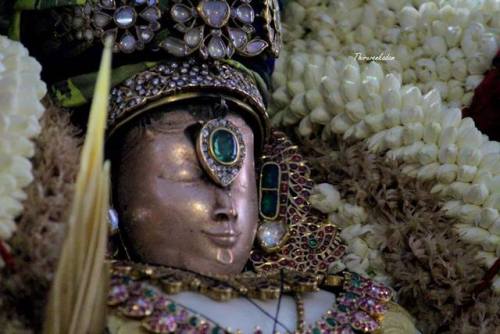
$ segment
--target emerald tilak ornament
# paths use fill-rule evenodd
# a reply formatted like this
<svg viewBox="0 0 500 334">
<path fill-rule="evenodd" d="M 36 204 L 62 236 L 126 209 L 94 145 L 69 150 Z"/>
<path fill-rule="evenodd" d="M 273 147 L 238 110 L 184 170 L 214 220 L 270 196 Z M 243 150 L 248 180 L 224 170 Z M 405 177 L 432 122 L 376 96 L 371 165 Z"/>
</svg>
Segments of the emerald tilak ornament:
<svg viewBox="0 0 500 334">
<path fill-rule="evenodd" d="M 242 135 L 240 131 L 234 124 L 227 120 L 221 119 L 218 119 L 207 122 L 200 131 L 197 142 L 197 152 L 202 166 L 209 176 L 218 184 L 225 187 L 232 183 L 239 173 L 245 156 L 245 147 Z"/>
</svg>

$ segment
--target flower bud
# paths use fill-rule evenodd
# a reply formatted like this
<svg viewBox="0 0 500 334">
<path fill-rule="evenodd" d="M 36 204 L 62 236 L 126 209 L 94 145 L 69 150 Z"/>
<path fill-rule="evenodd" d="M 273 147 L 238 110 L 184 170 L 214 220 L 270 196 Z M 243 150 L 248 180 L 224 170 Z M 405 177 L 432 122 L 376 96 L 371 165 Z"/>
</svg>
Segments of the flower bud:
<svg viewBox="0 0 500 334">
<path fill-rule="evenodd" d="M 473 184 L 464 195 L 463 200 L 467 203 L 471 204 L 480 205 L 485 201 L 489 194 L 488 190 L 486 186 L 482 184 Z"/>
<path fill-rule="evenodd" d="M 459 166 L 458 171 L 457 180 L 463 182 L 472 182 L 472 181 L 476 175 L 477 171 L 477 167 L 476 166 L 463 165 Z"/>
<path fill-rule="evenodd" d="M 339 191 L 332 185 L 327 183 L 324 183 L 314 186 L 310 199 L 311 205 L 315 208 L 324 213 L 330 213 L 336 211 L 339 207 L 341 202 L 340 195 Z"/>
<path fill-rule="evenodd" d="M 445 184 L 449 184 L 455 181 L 457 177 L 458 168 L 457 165 L 451 164 L 442 164 L 438 169 L 436 173 L 436 177 L 438 181 L 439 182 Z"/>
</svg>

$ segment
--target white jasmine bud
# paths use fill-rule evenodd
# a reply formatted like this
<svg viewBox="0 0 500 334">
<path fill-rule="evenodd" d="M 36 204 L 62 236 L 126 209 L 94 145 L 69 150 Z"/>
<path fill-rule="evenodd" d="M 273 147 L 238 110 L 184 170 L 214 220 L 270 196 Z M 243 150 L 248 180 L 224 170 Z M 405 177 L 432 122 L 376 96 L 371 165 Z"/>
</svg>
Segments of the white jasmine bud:
<svg viewBox="0 0 500 334">
<path fill-rule="evenodd" d="M 424 82 L 434 80 L 437 78 L 435 62 L 431 59 L 427 59 L 423 58 L 425 59 L 420 59 L 416 61 L 416 71 L 418 79 Z M 465 67 L 465 63 L 464 61 L 464 65 Z"/>
<path fill-rule="evenodd" d="M 448 48 L 452 48 L 458 45 L 460 41 L 462 35 L 462 31 L 461 27 L 457 26 L 447 26 L 446 28 L 445 35 L 444 35 Z"/>
<path fill-rule="evenodd" d="M 345 111 L 349 117 L 353 122 L 357 122 L 361 120 L 365 117 L 366 113 L 363 103 L 361 100 L 357 99 L 358 100 L 348 102 L 345 106 Z"/>
<path fill-rule="evenodd" d="M 319 106 L 312 111 L 310 115 L 310 119 L 312 123 L 318 124 L 325 125 L 329 123 L 332 117 L 322 106 Z"/>
<path fill-rule="evenodd" d="M 437 143 L 439 136 L 441 132 L 441 125 L 437 122 L 433 122 L 431 123 L 426 125 L 424 129 L 423 135 L 423 139 L 425 143 L 430 144 Z"/>
<path fill-rule="evenodd" d="M 439 20 L 437 20 L 431 23 L 432 31 L 432 35 L 439 36 L 444 36 L 446 32 L 447 25 L 446 23 Z M 426 32 L 423 30 L 418 31 L 421 33 L 420 38 L 421 40 L 425 39 L 426 35 Z M 428 51 L 427 52 L 428 54 L 432 54 Z"/>
<path fill-rule="evenodd" d="M 465 86 L 466 90 L 470 91 L 475 89 L 481 82 L 483 78 L 483 76 L 481 75 L 469 75 L 466 80 L 465 82 Z"/>
<path fill-rule="evenodd" d="M 458 108 L 449 108 L 443 112 L 442 117 L 441 126 L 445 129 L 449 127 L 458 127 L 460 123 L 461 119 L 461 110 Z"/>
<path fill-rule="evenodd" d="M 341 83 L 341 90 L 346 101 L 353 101 L 357 99 L 359 94 L 359 85 L 360 87 L 359 81 L 353 82 L 355 81 L 346 80 Z"/>
<path fill-rule="evenodd" d="M 479 169 L 486 172 L 489 172 L 495 175 L 500 173 L 500 156 L 496 154 L 488 154 L 484 156 L 483 156 L 481 161 L 479 165 Z"/>
<path fill-rule="evenodd" d="M 417 179 L 424 181 L 427 181 L 432 179 L 435 178 L 438 169 L 440 165 L 437 163 L 432 163 L 427 165 L 426 165 L 421 168 L 420 169 L 417 174 Z"/>
<path fill-rule="evenodd" d="M 396 148 L 401 146 L 402 144 L 402 137 L 403 127 L 399 126 L 389 129 L 384 137 L 384 141 L 385 145 L 389 148 Z"/>
<path fill-rule="evenodd" d="M 313 89 L 306 91 L 305 98 L 305 103 L 308 109 L 311 110 L 323 106 L 323 100 L 318 90 L 314 89 Z"/>
<path fill-rule="evenodd" d="M 422 147 L 422 148 L 418 154 L 418 157 L 417 155 L 419 161 L 422 165 L 426 165 L 436 161 L 436 160 L 438 156 L 438 149 L 436 145 L 432 144 L 427 144 Z"/>
<path fill-rule="evenodd" d="M 446 127 L 446 128 L 442 126 L 444 129 L 441 133 L 439 140 L 439 147 L 445 147 L 450 146 L 450 145 L 455 143 L 458 133 L 458 131 L 456 127 Z"/>
<path fill-rule="evenodd" d="M 415 8 L 407 6 L 402 9 L 399 15 L 399 22 L 402 28 L 405 29 L 411 29 L 416 27 L 420 19 L 420 14 Z"/>
<path fill-rule="evenodd" d="M 371 132 L 378 132 L 384 129 L 384 114 L 371 114 L 371 113 L 366 116 L 364 120 L 368 128 Z"/>
<path fill-rule="evenodd" d="M 480 205 L 485 201 L 489 194 L 488 190 L 486 186 L 482 184 L 475 184 L 470 187 L 466 193 L 465 193 L 463 198 L 465 202 L 471 204 Z"/>
<path fill-rule="evenodd" d="M 436 4 L 432 2 L 425 2 L 420 6 L 419 10 L 423 22 L 430 23 L 438 19 L 439 15 L 439 11 Z"/>
<path fill-rule="evenodd" d="M 403 132 L 403 142 L 405 145 L 409 145 L 417 141 L 421 140 L 424 132 L 424 128 L 422 124 L 420 123 L 412 123 L 404 127 Z"/>
<path fill-rule="evenodd" d="M 461 147 L 466 146 L 476 147 L 480 147 L 482 140 L 482 136 L 481 132 L 474 127 L 469 127 L 458 131 L 456 142 L 457 146 Z"/>
<path fill-rule="evenodd" d="M 377 94 L 372 94 L 374 95 L 371 95 L 363 101 L 365 106 L 365 110 L 370 110 L 370 114 L 378 114 L 383 112 L 383 108 L 382 106 L 383 102 L 381 96 Z"/>
<path fill-rule="evenodd" d="M 488 207 L 493 208 L 497 210 L 500 210 L 500 193 L 493 193 L 489 195 L 484 204 L 485 207 Z"/>
<path fill-rule="evenodd" d="M 272 104 L 279 109 L 281 109 L 287 106 L 290 102 L 290 100 L 286 92 L 286 88 L 284 87 L 278 87 L 280 88 L 276 89 L 272 95 Z"/>
<path fill-rule="evenodd" d="M 497 218 L 491 225 L 489 229 L 489 232 L 492 234 L 497 235 L 495 236 L 500 236 L 500 218 Z"/>
<path fill-rule="evenodd" d="M 400 124 L 401 124 L 400 115 L 400 111 L 397 109 L 391 108 L 393 109 L 387 109 L 384 113 L 384 124 L 386 128 L 391 128 Z"/>
<path fill-rule="evenodd" d="M 464 58 L 465 56 L 463 52 L 460 48 L 455 47 L 450 49 L 449 49 L 447 53 L 447 58 L 453 63 L 459 60 Z"/>
<path fill-rule="evenodd" d="M 410 163 L 417 163 L 418 161 L 418 155 L 420 151 L 421 151 L 425 144 L 421 141 L 417 141 L 417 142 L 403 148 L 403 160 Z"/>
<path fill-rule="evenodd" d="M 445 55 L 447 51 L 447 47 L 445 39 L 441 36 L 434 36 L 427 38 L 424 44 L 424 48 L 426 49 L 427 53 L 435 57 L 438 56 L 443 56 Z"/>
<path fill-rule="evenodd" d="M 369 150 L 375 152 L 379 151 L 384 148 L 384 138 L 386 134 L 386 131 L 381 131 L 371 136 L 367 141 L 367 146 Z"/>
<path fill-rule="evenodd" d="M 477 172 L 477 168 L 476 166 L 464 165 L 460 165 L 458 169 L 457 180 L 463 182 L 472 182 Z"/>
<path fill-rule="evenodd" d="M 296 57 L 293 57 L 290 62 L 289 72 L 287 76 L 289 78 L 292 80 L 301 80 L 302 76 L 304 72 L 304 63 Z"/>
<path fill-rule="evenodd" d="M 363 76 L 362 84 L 360 87 L 360 95 L 363 100 L 364 100 L 370 97 L 379 93 L 380 86 L 379 82 L 376 77 L 368 76 L 364 77 Z"/>
<path fill-rule="evenodd" d="M 438 182 L 445 184 L 449 184 L 455 181 L 457 177 L 458 167 L 457 165 L 451 164 L 443 164 L 437 169 L 436 176 Z"/>
<path fill-rule="evenodd" d="M 310 119 L 309 115 L 305 117 L 300 121 L 298 131 L 300 135 L 301 136 L 305 137 L 309 137 L 312 133 L 313 129 L 311 120 Z"/>
<path fill-rule="evenodd" d="M 457 223 L 456 228 L 462 238 L 468 242 L 481 245 L 485 239 L 486 239 L 490 236 L 489 232 L 479 227 L 473 227 L 469 225 L 465 224 L 458 224 Z"/>
<path fill-rule="evenodd" d="M 410 68 L 408 68 L 404 70 L 403 75 L 403 82 L 406 83 L 412 83 L 416 82 L 417 78 L 416 72 L 412 69 Z"/>
<path fill-rule="evenodd" d="M 401 96 L 399 90 L 388 90 L 390 91 L 386 91 L 383 95 L 383 101 L 385 109 L 399 109 L 401 105 Z"/>
<path fill-rule="evenodd" d="M 403 125 L 407 125 L 412 123 L 423 122 L 424 120 L 424 114 L 422 108 L 417 104 L 413 105 L 410 105 L 406 107 L 403 108 L 400 118 Z"/>
<path fill-rule="evenodd" d="M 289 95 L 292 96 L 303 95 L 303 94 L 305 90 L 305 86 L 303 82 L 298 80 L 294 81 L 291 81 L 287 82 L 287 87 Z"/>
<path fill-rule="evenodd" d="M 465 93 L 462 98 L 461 103 L 462 106 L 469 106 L 471 103 L 472 99 L 474 95 L 474 93 L 472 92 L 467 92 L 469 93 Z"/>
<path fill-rule="evenodd" d="M 497 210 L 493 208 L 483 208 L 482 212 L 481 213 L 479 221 L 479 225 L 481 228 L 488 229 L 496 222 L 500 222 L 499 218 L 499 214 Z"/>
<path fill-rule="evenodd" d="M 477 149 L 470 146 L 467 146 L 463 147 L 459 147 L 459 149 L 457 157 L 457 164 L 462 165 L 466 165 L 477 166 L 480 162 L 482 157 L 480 152 L 481 151 Z"/>
<path fill-rule="evenodd" d="M 447 81 L 451 78 L 451 63 L 446 56 L 439 56 L 436 60 L 436 68 L 438 77 L 442 80 Z"/>
<path fill-rule="evenodd" d="M 290 104 L 290 111 L 297 116 L 301 117 L 306 116 L 308 112 L 305 103 L 305 97 L 303 93 L 298 95 L 294 96 Z"/>
<path fill-rule="evenodd" d="M 352 125 L 352 122 L 348 116 L 344 113 L 343 113 L 336 116 L 331 120 L 330 125 L 332 132 L 337 134 L 341 134 L 348 130 Z"/>
<path fill-rule="evenodd" d="M 486 141 L 481 145 L 480 149 L 483 156 L 489 154 L 495 154 L 500 153 L 500 143 L 495 141 Z"/>
<path fill-rule="evenodd" d="M 330 213 L 336 211 L 339 207 L 341 202 L 340 198 L 340 194 L 336 188 L 332 185 L 327 183 L 323 183 L 318 185 L 314 186 L 313 190 L 310 196 L 310 201 L 312 206 L 320 211 L 324 213 Z"/>
<path fill-rule="evenodd" d="M 442 146 L 440 147 L 439 156 L 439 161 L 442 163 L 446 163 L 451 164 L 455 163 L 458 153 L 458 148 L 453 144 L 448 144 L 450 145 Z"/>
<path fill-rule="evenodd" d="M 459 59 L 453 62 L 451 71 L 453 78 L 460 81 L 464 81 L 468 73 L 467 72 L 467 67 L 466 63 L 464 59 Z"/>
</svg>

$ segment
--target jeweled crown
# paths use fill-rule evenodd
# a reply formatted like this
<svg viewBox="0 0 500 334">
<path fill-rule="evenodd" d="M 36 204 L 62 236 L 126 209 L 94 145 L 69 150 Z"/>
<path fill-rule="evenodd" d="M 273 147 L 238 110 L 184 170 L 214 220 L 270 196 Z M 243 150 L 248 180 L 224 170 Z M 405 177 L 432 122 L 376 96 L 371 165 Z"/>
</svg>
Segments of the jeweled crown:
<svg viewBox="0 0 500 334">
<path fill-rule="evenodd" d="M 87 93 L 93 90 L 86 86 L 94 83 L 88 72 L 95 70 L 94 61 L 102 48 L 102 43 L 107 37 L 112 36 L 115 68 L 112 77 L 114 88 L 111 95 L 108 128 L 110 134 L 129 120 L 155 107 L 177 101 L 201 98 L 222 98 L 237 105 L 238 111 L 253 115 L 264 139 L 268 133 L 268 119 L 265 111 L 266 77 L 270 75 L 273 65 L 273 58 L 278 56 L 281 45 L 281 30 L 278 0 L 66 0 L 60 3 L 48 0 L 41 0 L 30 7 L 20 0 L 17 7 L 20 12 L 19 29 L 20 37 L 34 55 L 39 59 L 48 75 L 54 75 L 54 78 L 46 78 L 49 84 L 54 84 L 52 91 L 64 107 L 75 107 L 88 102 L 91 97 Z M 57 76 L 67 72 L 72 74 L 67 76 Z"/>
</svg>

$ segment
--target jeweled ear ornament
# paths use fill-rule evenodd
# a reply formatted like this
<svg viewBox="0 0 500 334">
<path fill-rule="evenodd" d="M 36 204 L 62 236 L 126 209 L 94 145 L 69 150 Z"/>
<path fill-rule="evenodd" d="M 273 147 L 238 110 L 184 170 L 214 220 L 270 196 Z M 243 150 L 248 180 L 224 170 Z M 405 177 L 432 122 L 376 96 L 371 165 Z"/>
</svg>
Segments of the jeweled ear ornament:
<svg viewBox="0 0 500 334">
<path fill-rule="evenodd" d="M 227 120 L 223 119 L 216 119 L 206 122 L 201 129 L 197 139 L 196 148 L 197 154 L 201 165 L 214 182 L 221 186 L 225 187 L 231 184 L 238 175 L 241 169 L 245 156 L 245 147 L 242 135 L 240 131 L 234 124 Z"/>
</svg>

